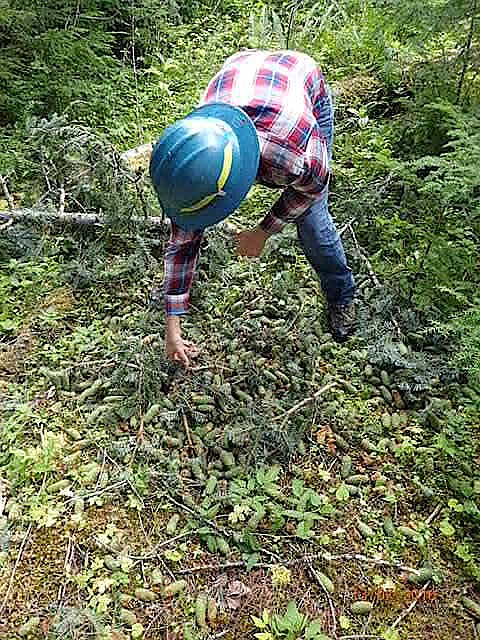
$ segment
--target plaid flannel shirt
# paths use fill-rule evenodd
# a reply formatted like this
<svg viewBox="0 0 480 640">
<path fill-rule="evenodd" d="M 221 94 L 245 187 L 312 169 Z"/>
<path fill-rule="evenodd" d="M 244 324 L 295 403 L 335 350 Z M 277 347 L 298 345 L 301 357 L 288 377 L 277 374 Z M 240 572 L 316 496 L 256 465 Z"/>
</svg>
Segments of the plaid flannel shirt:
<svg viewBox="0 0 480 640">
<path fill-rule="evenodd" d="M 257 50 L 247 50 L 230 57 L 209 84 L 200 103 L 225 102 L 242 108 L 251 118 L 256 128 L 260 145 L 260 161 L 257 182 L 272 188 L 284 188 L 283 192 L 259 225 L 271 234 L 280 232 L 287 223 L 294 221 L 309 209 L 328 184 L 330 172 L 326 142 L 318 124 L 321 106 L 327 94 L 326 82 L 315 61 L 307 55 L 293 51 L 273 52 Z M 188 311 L 190 290 L 193 280 L 203 231 L 183 231 L 173 223 L 165 258 L 164 298 L 166 315 L 182 315 Z"/>
</svg>

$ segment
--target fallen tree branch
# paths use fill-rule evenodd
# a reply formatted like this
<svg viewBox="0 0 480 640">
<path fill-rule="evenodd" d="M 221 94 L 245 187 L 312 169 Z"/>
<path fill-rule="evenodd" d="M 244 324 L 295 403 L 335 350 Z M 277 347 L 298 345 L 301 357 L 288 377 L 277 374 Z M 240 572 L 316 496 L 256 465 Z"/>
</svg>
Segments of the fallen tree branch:
<svg viewBox="0 0 480 640">
<path fill-rule="evenodd" d="M 280 560 L 280 564 L 284 566 L 292 566 L 300 564 L 307 564 L 313 561 L 322 560 L 328 562 L 351 560 L 355 560 L 380 566 L 384 566 L 405 572 L 412 573 L 419 575 L 418 570 L 400 563 L 392 562 L 380 559 L 370 558 L 361 554 L 332 554 L 325 552 L 323 553 L 306 555 L 302 557 L 289 560 Z M 196 573 L 214 571 L 223 571 L 227 569 L 238 568 L 243 568 L 247 566 L 247 562 L 243 561 L 237 561 L 218 564 L 201 565 L 177 571 L 176 574 L 181 575 L 192 573 Z M 279 562 L 275 563 L 260 563 L 253 564 L 252 568 L 270 568 L 278 566 Z"/>
<path fill-rule="evenodd" d="M 11 221 L 20 222 L 36 222 L 42 224 L 57 224 L 55 223 L 86 225 L 105 225 L 105 217 L 99 214 L 87 213 L 56 211 L 33 208 L 21 208 L 4 212 L 0 212 L 0 219 L 5 219 L 7 223 Z M 147 228 L 170 228 L 171 224 L 169 219 L 164 219 L 160 216 L 151 216 L 147 217 L 137 216 L 132 216 L 131 221 L 139 224 Z M 238 232 L 238 228 L 230 223 L 222 220 L 217 226 L 228 234 L 233 235 Z"/>
<path fill-rule="evenodd" d="M 9 209 L 10 211 L 14 209 L 14 202 L 12 197 L 8 189 L 6 178 L 0 175 L 0 184 L 2 185 L 2 189 Z"/>
<path fill-rule="evenodd" d="M 146 169 L 149 164 L 153 147 L 153 143 L 148 143 L 137 146 L 126 151 L 121 154 L 120 157 L 129 167 L 132 171 L 136 171 L 140 169 Z"/>
<path fill-rule="evenodd" d="M 62 185 L 60 189 L 60 196 L 59 213 L 60 215 L 64 215 L 65 211 L 65 201 L 66 195 L 65 190 L 62 183 Z"/>
<path fill-rule="evenodd" d="M 23 208 L 1 213 L 0 216 L 20 222 L 37 222 L 43 224 L 62 223 L 84 225 L 101 225 L 105 224 L 105 217 L 99 214 L 85 213 L 56 211 L 32 208 Z M 131 220 L 138 223 L 143 224 L 147 227 L 159 227 L 170 226 L 160 217 L 150 217 L 146 218 L 138 216 L 133 216 Z"/>
<path fill-rule="evenodd" d="M 428 516 L 425 522 L 428 526 L 434 520 L 440 511 L 443 505 L 442 503 L 439 503 L 435 508 L 433 512 Z"/>
</svg>

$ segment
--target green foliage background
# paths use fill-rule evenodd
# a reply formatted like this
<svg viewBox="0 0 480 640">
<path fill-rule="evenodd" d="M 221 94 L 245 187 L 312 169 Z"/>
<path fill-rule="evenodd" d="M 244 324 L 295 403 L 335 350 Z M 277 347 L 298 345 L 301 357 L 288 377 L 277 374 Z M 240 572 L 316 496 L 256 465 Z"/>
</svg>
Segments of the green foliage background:
<svg viewBox="0 0 480 640">
<path fill-rule="evenodd" d="M 365 361 L 393 374 L 412 412 L 411 432 L 401 431 L 396 455 L 410 481 L 444 498 L 442 527 L 447 543 L 440 550 L 449 560 L 462 561 L 468 577 L 478 581 L 478 427 L 480 407 L 480 11 L 477 0 L 277 0 L 266 3 L 259 0 L 0 0 L 0 175 L 6 177 L 16 206 L 58 207 L 60 190 L 65 187 L 67 210 L 105 214 L 109 223 L 100 229 L 64 229 L 17 225 L 0 232 L 0 340 L 3 347 L 26 326 L 43 343 L 31 357 L 33 365 L 66 370 L 72 377 L 90 351 L 115 362 L 114 384 L 128 400 L 117 412 L 123 420 L 138 419 L 160 395 L 171 393 L 173 373 L 157 359 L 164 318 L 146 310 L 146 291 L 160 263 L 165 239 L 133 222 L 133 216 L 160 214 L 146 177 L 128 175 L 119 165 L 119 152 L 156 138 L 165 126 L 194 109 L 204 88 L 224 59 L 242 47 L 295 48 L 313 55 L 335 91 L 336 121 L 331 209 L 340 225 L 353 219 L 355 232 L 382 285 L 373 288 L 348 236 L 345 244 L 358 273 L 360 336 L 365 351 L 327 345 L 322 355 L 321 376 L 339 375 L 353 381 L 367 395 L 332 403 L 320 418 L 354 439 L 355 456 L 361 449 L 361 435 L 382 435 L 380 417 L 367 403 L 374 384 L 364 372 Z M 212 238 L 199 269 L 193 295 L 194 321 L 185 320 L 190 337 L 210 338 L 211 353 L 235 366 L 250 366 L 248 380 L 264 385 L 263 365 L 239 363 L 236 352 L 242 344 L 246 361 L 277 359 L 295 381 L 287 395 L 265 401 L 267 414 L 248 409 L 224 427 L 233 447 L 247 426 L 265 462 L 272 449 L 294 450 L 309 419 L 300 414 L 287 434 L 272 426 L 269 412 L 285 411 L 319 381 L 308 351 L 318 338 L 316 324 L 322 302 L 316 295 L 309 267 L 299 254 L 290 230 L 270 242 L 263 260 L 253 267 L 232 260 L 225 242 Z M 28 441 L 47 423 L 53 430 L 80 419 L 71 407 L 53 420 L 47 409 L 33 410 L 28 403 L 48 382 L 41 376 L 8 383 L 0 462 L 13 486 L 24 492 L 27 521 L 43 518 L 51 526 L 60 515 L 33 501 L 30 483 L 59 472 L 54 459 L 61 447 L 52 435 L 45 448 L 57 453 L 39 456 L 40 447 L 20 449 L 16 442 Z M 256 187 L 233 218 L 247 227 L 262 218 L 276 194 Z M 272 500 L 259 482 L 239 480 L 232 506 L 260 510 Z M 35 309 L 41 295 L 65 286 L 83 301 L 73 309 Z M 276 320 L 264 330 L 251 308 L 262 295 L 261 303 Z M 64 406 L 78 398 L 63 379 L 50 380 L 60 394 L 68 388 Z M 399 353 L 392 318 L 398 322 L 409 354 Z M 133 471 L 134 481 L 144 488 L 148 464 Z M 307 539 L 314 519 L 299 522 L 300 539 Z M 98 447 L 111 444 L 108 430 L 98 430 Z M 178 469 L 171 467 L 166 483 L 177 484 Z M 204 532 L 211 552 L 216 543 L 207 527 Z M 217 387 L 206 376 L 199 391 Z M 146 333 L 155 335 L 154 347 L 142 341 Z M 453 521 L 457 546 L 449 545 Z M 136 379 L 128 366 L 142 370 Z M 335 495 L 342 502 L 342 484 Z M 410 509 L 403 497 L 399 506 Z"/>
<path fill-rule="evenodd" d="M 407 306 L 459 338 L 463 351 L 459 361 L 471 363 L 470 375 L 478 381 L 478 359 L 469 357 L 472 309 L 478 309 L 480 150 L 478 6 L 476 0 L 409 0 L 400 4 L 391 0 L 347 0 L 262 3 L 249 0 L 210 0 L 203 2 L 138 0 L 130 2 L 1 0 L 0 9 L 0 169 L 27 205 L 38 199 L 40 157 L 32 158 L 32 132 L 40 118 L 62 115 L 68 123 L 88 127 L 121 150 L 155 138 L 165 126 L 194 108 L 206 83 L 228 55 L 243 47 L 286 47 L 299 48 L 315 56 L 337 93 L 336 167 L 331 207 L 339 219 L 356 218 L 361 241 L 373 256 L 374 268 L 400 294 L 396 304 Z M 257 219 L 269 202 L 268 195 L 243 210 Z M 110 209 L 119 210 L 118 199 L 110 198 Z M 90 198 L 91 210 L 98 210 L 98 199 Z"/>
</svg>

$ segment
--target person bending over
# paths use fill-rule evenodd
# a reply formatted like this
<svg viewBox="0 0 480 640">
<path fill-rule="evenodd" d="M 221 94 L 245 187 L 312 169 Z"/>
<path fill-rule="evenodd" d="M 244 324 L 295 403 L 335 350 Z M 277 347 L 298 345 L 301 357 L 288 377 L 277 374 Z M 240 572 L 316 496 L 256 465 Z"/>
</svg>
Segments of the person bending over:
<svg viewBox="0 0 480 640">
<path fill-rule="evenodd" d="M 166 348 L 168 357 L 189 367 L 189 357 L 197 348 L 181 336 L 180 317 L 188 312 L 190 294 L 204 229 L 225 219 L 240 205 L 254 182 L 283 191 L 258 226 L 236 235 L 237 253 L 244 256 L 260 256 L 269 237 L 280 232 L 289 223 L 296 223 L 299 241 L 306 256 L 318 276 L 328 304 L 328 324 L 334 338 L 342 343 L 355 331 L 354 295 L 355 281 L 345 256 L 343 245 L 328 209 L 328 190 L 332 152 L 334 117 L 331 93 L 324 77 L 316 62 L 306 54 L 293 51 L 246 50 L 230 56 L 206 88 L 199 107 L 164 131 L 153 148 L 150 164 L 150 175 L 162 209 L 171 221 L 171 232 L 165 255 L 165 273 L 163 291 L 167 325 Z"/>
</svg>

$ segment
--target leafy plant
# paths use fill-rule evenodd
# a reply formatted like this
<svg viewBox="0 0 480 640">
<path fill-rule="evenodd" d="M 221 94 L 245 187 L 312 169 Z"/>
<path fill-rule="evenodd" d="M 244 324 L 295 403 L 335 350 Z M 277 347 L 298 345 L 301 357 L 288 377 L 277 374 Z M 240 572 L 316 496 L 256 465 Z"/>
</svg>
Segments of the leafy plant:
<svg viewBox="0 0 480 640">
<path fill-rule="evenodd" d="M 328 640 L 328 637 L 322 633 L 322 626 L 320 620 L 309 621 L 307 616 L 299 611 L 295 602 L 292 601 L 288 604 L 286 612 L 282 615 L 272 614 L 268 610 L 264 610 L 261 618 L 252 615 L 252 619 L 256 627 L 262 631 L 255 633 L 256 640 L 296 640 L 301 638 L 303 640 Z"/>
<path fill-rule="evenodd" d="M 274 9 L 264 5 L 258 13 L 251 13 L 249 18 L 250 26 L 249 43 L 252 48 L 285 48 L 286 42 L 280 18 Z"/>
</svg>

